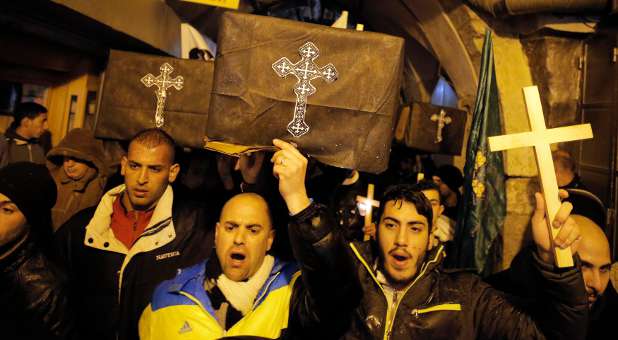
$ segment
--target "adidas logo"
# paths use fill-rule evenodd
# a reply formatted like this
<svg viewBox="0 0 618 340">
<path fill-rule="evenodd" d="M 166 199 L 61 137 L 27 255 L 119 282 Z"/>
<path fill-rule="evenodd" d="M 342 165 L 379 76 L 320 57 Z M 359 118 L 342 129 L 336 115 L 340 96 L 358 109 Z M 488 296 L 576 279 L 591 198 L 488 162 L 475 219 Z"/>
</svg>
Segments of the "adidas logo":
<svg viewBox="0 0 618 340">
<path fill-rule="evenodd" d="M 183 325 L 179 330 L 178 333 L 181 334 L 189 332 L 193 331 L 192 330 L 191 326 L 189 325 L 188 321 L 185 321 Z"/>
</svg>

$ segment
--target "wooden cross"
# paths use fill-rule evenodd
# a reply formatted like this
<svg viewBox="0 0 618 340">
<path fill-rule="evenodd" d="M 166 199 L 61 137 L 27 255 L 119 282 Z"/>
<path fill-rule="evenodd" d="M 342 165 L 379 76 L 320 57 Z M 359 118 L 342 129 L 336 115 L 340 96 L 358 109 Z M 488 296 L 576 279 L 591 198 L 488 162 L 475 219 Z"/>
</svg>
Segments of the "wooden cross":
<svg viewBox="0 0 618 340">
<path fill-rule="evenodd" d="M 550 144 L 578 140 L 589 139 L 593 137 L 592 130 L 590 124 L 583 124 L 565 127 L 546 129 L 538 88 L 534 85 L 523 89 L 531 130 L 532 131 L 501 136 L 489 137 L 489 146 L 491 151 L 499 151 L 522 147 L 534 147 L 536 161 L 541 181 L 541 185 L 546 204 L 546 212 L 548 228 L 550 233 L 557 267 L 568 267 L 573 266 L 572 254 L 569 248 L 563 249 L 555 247 L 552 240 L 559 234 L 559 230 L 551 226 L 561 205 L 558 193 L 559 189 L 556 179 Z"/>
<path fill-rule="evenodd" d="M 452 122 L 452 119 L 446 115 L 446 113 L 442 108 L 439 113 L 440 114 L 433 114 L 430 118 L 433 122 L 437 121 L 438 123 L 436 135 L 436 139 L 435 139 L 434 143 L 439 143 L 443 141 L 442 132 L 444 127 Z"/>
<path fill-rule="evenodd" d="M 364 226 L 369 227 L 372 223 L 372 213 L 373 207 L 380 207 L 380 202 L 374 199 L 374 184 L 368 184 L 367 198 L 359 195 L 358 194 L 356 198 L 357 202 L 363 205 L 365 213 L 364 218 Z M 369 240 L 369 235 L 365 234 L 363 240 L 365 241 Z"/>
<path fill-rule="evenodd" d="M 288 131 L 295 137 L 299 137 L 309 132 L 310 127 L 306 124 L 305 119 L 307 97 L 315 93 L 316 89 L 310 82 L 312 79 L 321 78 L 330 83 L 336 80 L 338 76 L 336 68 L 330 63 L 320 69 L 313 61 L 319 56 L 319 49 L 311 42 L 307 42 L 298 49 L 302 59 L 294 64 L 286 57 L 282 57 L 271 65 L 277 75 L 284 78 L 291 74 L 297 78 L 297 82 L 294 87 L 294 92 L 296 95 L 296 102 L 293 119 L 289 123 L 287 127 Z"/>
<path fill-rule="evenodd" d="M 169 63 L 165 63 L 160 66 L 161 75 L 155 77 L 155 76 L 150 73 L 141 78 L 141 82 L 148 88 L 154 85 L 158 88 L 155 92 L 157 100 L 155 115 L 155 125 L 158 129 L 164 125 L 164 108 L 167 95 L 167 90 L 172 87 L 179 91 L 183 88 L 184 78 L 181 76 L 171 79 L 169 75 L 174 69 Z"/>
</svg>

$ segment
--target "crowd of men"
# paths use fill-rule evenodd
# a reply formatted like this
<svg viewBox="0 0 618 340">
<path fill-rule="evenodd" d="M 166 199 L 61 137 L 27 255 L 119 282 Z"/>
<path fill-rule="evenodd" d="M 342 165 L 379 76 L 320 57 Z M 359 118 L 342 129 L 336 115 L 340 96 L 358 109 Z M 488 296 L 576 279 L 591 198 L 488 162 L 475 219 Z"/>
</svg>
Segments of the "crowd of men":
<svg viewBox="0 0 618 340">
<path fill-rule="evenodd" d="M 610 324 L 610 313 L 616 310 L 616 291 L 610 280 L 610 250 L 602 221 L 587 217 L 584 210 L 571 215 L 576 201 L 563 203 L 553 225 L 561 230 L 552 243 L 546 229 L 544 198 L 538 193 L 531 223 L 532 246 L 522 249 L 509 270 L 484 279 L 464 269 L 444 269 L 445 245 L 453 241 L 461 173 L 452 166 L 436 169 L 433 180 L 407 182 L 389 178 L 395 184 L 379 192 L 380 205 L 371 227 L 362 223 L 363 206 L 355 203 L 357 194 L 362 194 L 368 177 L 357 172 L 330 169 L 311 160 L 288 141 L 272 140 L 277 151 L 270 155 L 260 153 L 238 159 L 198 154 L 182 169 L 174 141 L 163 129 L 146 129 L 132 137 L 120 162 L 121 183 L 110 185 L 112 171 L 100 142 L 84 129 L 71 130 L 58 145 L 45 154 L 37 139 L 46 129 L 46 108 L 30 103 L 17 106 L 14 123 L 0 139 L 0 302 L 0 323 L 4 339 L 209 339 L 250 337 L 269 339 L 597 339 Z M 576 265 L 565 269 L 554 266 L 552 244 L 574 250 Z"/>
</svg>

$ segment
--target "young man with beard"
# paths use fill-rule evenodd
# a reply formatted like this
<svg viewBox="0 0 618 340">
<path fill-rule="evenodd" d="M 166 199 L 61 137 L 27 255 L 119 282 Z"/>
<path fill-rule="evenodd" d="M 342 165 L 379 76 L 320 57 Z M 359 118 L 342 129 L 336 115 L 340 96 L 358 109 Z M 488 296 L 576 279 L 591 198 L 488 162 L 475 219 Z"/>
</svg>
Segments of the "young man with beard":
<svg viewBox="0 0 618 340">
<path fill-rule="evenodd" d="M 79 318 L 80 333 L 91 339 L 138 339 L 137 325 L 140 314 L 149 302 L 155 287 L 162 281 L 174 277 L 178 268 L 195 264 L 207 257 L 212 247 L 212 234 L 202 210 L 194 205 L 175 197 L 171 185 L 179 171 L 179 166 L 174 160 L 174 140 L 161 129 L 148 129 L 139 133 L 130 141 L 127 155 L 121 160 L 121 173 L 124 177 L 124 184 L 110 190 L 101 199 L 97 206 L 83 210 L 73 217 L 56 232 L 58 247 L 66 266 L 71 286 L 71 292 Z"/>
<path fill-rule="evenodd" d="M 536 249 L 532 269 L 542 277 L 542 298 L 543 317 L 534 320 L 510 304 L 501 292 L 494 290 L 475 275 L 461 271 L 444 271 L 439 265 L 443 257 L 443 247 L 432 247 L 431 237 L 432 223 L 431 205 L 423 195 L 404 185 L 387 190 L 383 196 L 377 233 L 377 242 L 351 243 L 347 252 L 336 252 L 326 246 L 329 240 L 337 239 L 335 229 L 325 211 L 307 197 L 305 186 L 306 159 L 291 144 L 275 140 L 275 145 L 282 149 L 273 156 L 274 172 L 288 184 L 283 188 L 280 179 L 280 191 L 292 216 L 289 232 L 295 254 L 303 269 L 329 266 L 334 259 L 339 260 L 335 275 L 314 276 L 308 281 L 303 270 L 303 281 L 318 307 L 315 311 L 325 338 L 384 339 L 499 339 L 563 338 L 580 339 L 584 338 L 587 312 L 584 285 L 579 268 L 558 269 L 552 265 L 552 252 L 544 218 L 544 201 L 541 195 L 537 195 L 537 206 L 532 221 Z M 563 204 L 553 225 L 563 227 L 553 243 L 562 248 L 577 244 L 580 231 L 572 219 L 568 218 L 570 204 Z M 342 294 L 335 296 L 323 293 L 324 288 L 315 284 L 327 280 L 331 288 L 346 287 Z"/>
</svg>

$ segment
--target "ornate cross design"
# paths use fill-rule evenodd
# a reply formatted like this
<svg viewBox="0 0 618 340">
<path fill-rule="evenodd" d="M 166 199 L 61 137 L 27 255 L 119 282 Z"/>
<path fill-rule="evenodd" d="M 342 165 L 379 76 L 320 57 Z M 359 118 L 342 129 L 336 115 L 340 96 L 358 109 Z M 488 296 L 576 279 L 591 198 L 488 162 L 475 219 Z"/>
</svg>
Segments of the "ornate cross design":
<svg viewBox="0 0 618 340">
<path fill-rule="evenodd" d="M 140 79 L 141 81 L 146 87 L 157 86 L 157 90 L 155 92 L 157 100 L 155 115 L 155 125 L 158 129 L 164 125 L 164 108 L 167 95 L 167 89 L 173 87 L 179 91 L 183 88 L 184 79 L 181 75 L 174 78 L 170 78 L 169 74 L 173 72 L 173 67 L 167 63 L 165 63 L 160 66 L 161 75 L 155 77 L 150 73 Z"/>
<path fill-rule="evenodd" d="M 305 121 L 305 117 L 307 97 L 315 93 L 316 89 L 310 82 L 312 79 L 321 78 L 330 83 L 336 80 L 338 76 L 336 68 L 330 63 L 320 69 L 313 61 L 319 56 L 319 49 L 311 42 L 307 42 L 298 49 L 302 59 L 294 64 L 287 57 L 283 57 L 272 64 L 272 68 L 280 77 L 284 78 L 291 74 L 295 76 L 298 80 L 293 88 L 296 95 L 296 101 L 293 120 L 288 123 L 287 130 L 295 137 L 299 137 L 307 133 L 310 128 Z"/>
<path fill-rule="evenodd" d="M 439 113 L 440 114 L 434 114 L 430 117 L 431 121 L 437 121 L 438 123 L 436 135 L 436 139 L 435 139 L 434 143 L 439 143 L 443 140 L 442 133 L 444 127 L 452 122 L 451 118 L 447 116 L 446 112 L 442 109 L 441 109 Z"/>
</svg>

